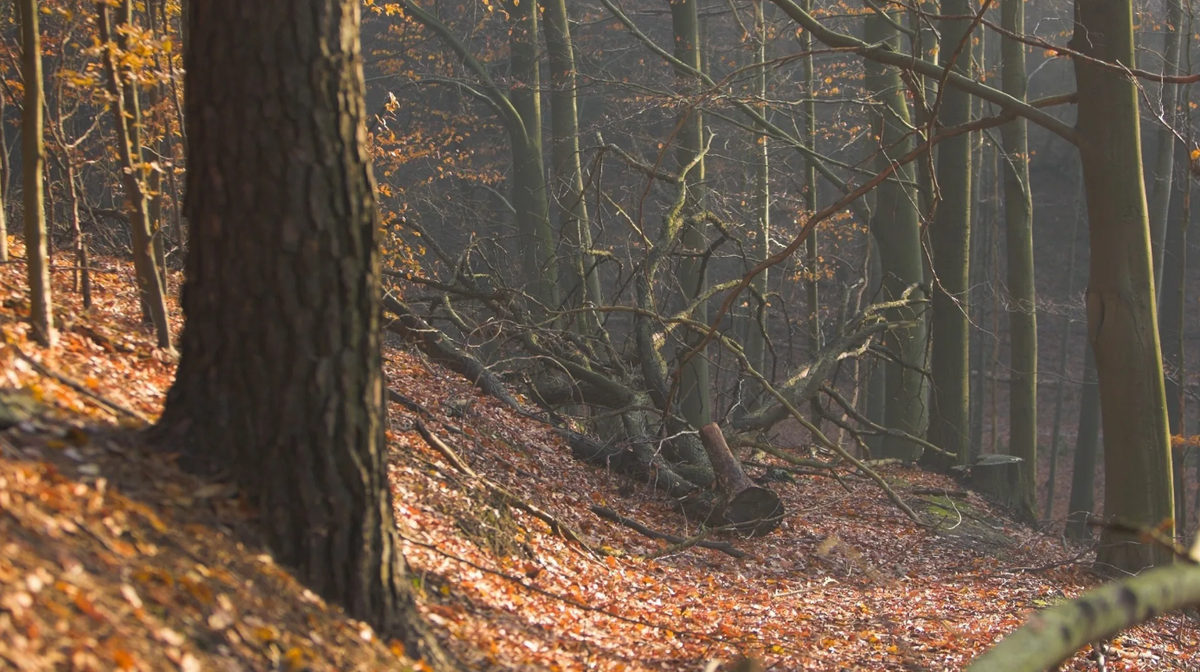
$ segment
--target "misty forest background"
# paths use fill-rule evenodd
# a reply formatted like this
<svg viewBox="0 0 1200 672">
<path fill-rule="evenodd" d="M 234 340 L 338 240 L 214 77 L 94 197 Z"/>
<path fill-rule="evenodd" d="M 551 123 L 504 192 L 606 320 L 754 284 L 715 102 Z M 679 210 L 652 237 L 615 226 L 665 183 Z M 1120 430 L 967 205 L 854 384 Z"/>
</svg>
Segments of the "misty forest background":
<svg viewBox="0 0 1200 672">
<path fill-rule="evenodd" d="M 1081 512 L 1103 513 L 1104 438 L 1086 331 L 1085 291 L 1089 282 L 1088 202 L 1078 151 L 1060 132 L 1076 126 L 1073 61 L 1060 50 L 1076 29 L 1068 2 L 814 5 L 806 8 L 824 28 L 863 42 L 836 47 L 815 39 L 782 3 L 705 1 L 656 5 L 579 1 L 531 4 L 445 1 L 428 6 L 366 0 L 362 28 L 372 153 L 386 232 L 385 275 L 417 317 L 443 330 L 472 357 L 607 442 L 648 443 L 715 420 L 738 430 L 735 447 L 820 445 L 745 372 L 751 366 L 789 395 L 811 421 L 861 457 L 917 459 L 942 468 L 996 453 L 1034 461 L 997 494 L 1026 518 L 1058 530 L 1076 513 L 1073 535 L 1087 536 Z M 40 2 L 45 77 L 46 215 L 53 263 L 86 267 L 86 253 L 128 250 L 128 165 L 144 171 L 144 215 L 160 264 L 179 268 L 186 225 L 181 214 L 186 138 L 182 132 L 180 53 L 188 40 L 177 3 L 163 0 L 116 13 L 115 52 L 104 51 L 88 3 Z M 1141 140 L 1174 466 L 1177 533 L 1184 539 L 1196 530 L 1194 447 L 1198 324 L 1191 168 L 1193 134 L 1191 85 L 1154 81 L 1157 73 L 1189 81 L 1196 40 L 1190 3 L 1137 2 L 1133 13 Z M 23 221 L 21 44 L 15 4 L 5 6 L 4 208 L 11 232 Z M 882 43 L 941 63 L 949 49 L 962 76 L 1009 93 L 1060 127 L 1049 129 L 921 72 L 877 65 L 857 53 Z M 660 444 L 682 480 L 711 481 L 695 441 Z M 144 159 L 121 156 L 105 107 L 121 98 Z M 836 202 L 932 136 L 941 141 L 860 198 Z M 690 359 L 701 325 L 719 314 L 718 329 L 747 360 L 714 343 Z M 794 243 L 810 227 L 799 251 L 776 259 L 730 302 L 725 298 L 748 270 Z M 888 426 L 961 456 L 945 457 L 877 428 Z M 973 122 L 977 129 L 943 140 L 938 132 Z M 871 304 L 901 299 L 905 305 L 872 314 Z M 108 53 L 129 85 L 117 88 Z M 152 323 L 163 321 L 152 300 L 145 310 Z M 900 328 L 878 327 L 881 314 Z M 649 344 L 638 331 L 653 323 Z"/>
</svg>

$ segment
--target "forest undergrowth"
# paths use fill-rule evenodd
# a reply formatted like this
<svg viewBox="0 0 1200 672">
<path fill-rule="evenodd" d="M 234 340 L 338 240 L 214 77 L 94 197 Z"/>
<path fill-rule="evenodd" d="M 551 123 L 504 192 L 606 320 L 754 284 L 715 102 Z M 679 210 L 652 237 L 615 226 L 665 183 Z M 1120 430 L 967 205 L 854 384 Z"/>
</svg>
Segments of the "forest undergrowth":
<svg viewBox="0 0 1200 672">
<path fill-rule="evenodd" d="M 603 508 L 662 532 L 687 538 L 700 532 L 651 487 L 577 462 L 552 429 L 480 395 L 468 382 L 403 347 L 388 347 L 384 355 L 391 391 L 389 438 L 392 482 L 400 532 L 424 614 L 465 669 L 560 670 L 703 670 L 710 661 L 752 656 L 772 670 L 956 670 L 1040 608 L 1071 598 L 1102 580 L 1090 571 L 1091 552 L 1010 522 L 1001 512 L 951 479 L 899 466 L 882 470 L 894 488 L 937 529 L 918 529 L 866 478 L 802 475 L 772 483 L 790 514 L 776 532 L 756 540 L 708 536 L 725 550 L 659 542 L 596 514 Z M 61 336 L 51 351 L 29 341 L 22 264 L 0 266 L 0 392 L 20 414 L 3 420 L 0 435 L 0 667 L 22 670 L 379 670 L 411 667 L 403 652 L 300 586 L 256 541 L 255 513 L 228 484 L 183 474 L 170 453 L 148 447 L 137 430 L 156 417 L 173 374 L 173 357 L 153 348 L 153 334 L 140 324 L 130 264 L 101 258 L 93 309 L 83 312 L 67 271 L 53 273 Z M 1119 636 L 1105 650 L 1109 670 L 1200 670 L 1200 625 L 1174 613 Z M 1085 649 L 1066 668 L 1097 669 Z"/>
</svg>

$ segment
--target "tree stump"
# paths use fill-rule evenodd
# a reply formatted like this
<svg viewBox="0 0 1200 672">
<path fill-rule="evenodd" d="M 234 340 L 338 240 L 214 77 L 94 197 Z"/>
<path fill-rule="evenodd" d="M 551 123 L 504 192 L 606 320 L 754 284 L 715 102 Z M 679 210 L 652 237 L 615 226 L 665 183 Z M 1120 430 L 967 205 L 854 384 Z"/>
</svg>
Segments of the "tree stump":
<svg viewBox="0 0 1200 672">
<path fill-rule="evenodd" d="M 784 509 L 778 495 L 771 490 L 757 485 L 745 473 L 741 465 L 729 448 L 718 425 L 712 422 L 700 429 L 700 437 L 710 461 L 722 499 L 722 518 L 738 531 L 752 537 L 763 536 L 774 530 L 782 520 Z"/>
<path fill-rule="evenodd" d="M 1012 506 L 1015 501 L 1016 489 L 1020 476 L 1020 465 L 1023 461 L 1022 458 L 1008 455 L 983 455 L 973 464 L 965 468 L 967 482 L 970 488 L 994 498 L 1005 506 Z"/>
</svg>

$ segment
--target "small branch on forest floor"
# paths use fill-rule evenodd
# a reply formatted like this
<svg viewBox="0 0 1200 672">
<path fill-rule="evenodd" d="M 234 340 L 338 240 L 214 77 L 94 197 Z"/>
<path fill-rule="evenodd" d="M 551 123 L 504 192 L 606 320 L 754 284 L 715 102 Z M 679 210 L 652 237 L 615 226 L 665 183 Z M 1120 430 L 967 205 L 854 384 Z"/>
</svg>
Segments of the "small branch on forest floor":
<svg viewBox="0 0 1200 672">
<path fill-rule="evenodd" d="M 68 387 L 109 411 L 118 414 L 122 414 L 135 419 L 149 426 L 155 424 L 148 417 L 133 410 L 129 409 L 90 390 L 85 386 L 51 370 L 25 353 L 16 345 L 10 342 L 9 344 L 20 359 L 28 364 L 40 374 Z"/>
<path fill-rule="evenodd" d="M 685 538 L 670 534 L 656 531 L 632 519 L 622 516 L 614 511 L 600 506 L 592 505 L 591 510 L 596 515 L 634 530 L 647 537 L 670 542 L 672 546 L 645 557 L 653 559 L 672 553 L 678 552 L 692 546 L 697 546 L 719 551 L 735 558 L 744 558 L 747 554 L 726 542 L 707 541 L 704 537 L 712 531 L 710 530 L 690 538 Z"/>
<path fill-rule="evenodd" d="M 388 401 L 399 404 L 411 411 L 422 414 L 428 418 L 433 419 L 437 417 L 434 414 L 419 403 L 399 393 L 392 389 L 387 388 Z"/>
<path fill-rule="evenodd" d="M 433 448 L 440 454 L 453 466 L 461 472 L 473 478 L 478 479 L 479 475 L 454 452 L 452 448 L 434 434 L 419 420 L 415 420 L 413 424 L 416 431 L 420 434 L 427 444 Z"/>
<path fill-rule="evenodd" d="M 822 477 L 840 479 L 840 475 L 834 469 L 830 468 L 817 469 L 775 465 L 760 462 L 752 460 L 743 460 L 744 466 L 751 466 L 761 468 L 768 470 L 779 470 L 793 475 Z"/>
<path fill-rule="evenodd" d="M 444 457 L 459 471 L 477 481 L 498 496 L 507 505 L 525 512 L 547 524 L 553 533 L 578 545 L 594 556 L 599 557 L 605 554 L 593 548 L 584 540 L 579 533 L 547 512 L 523 500 L 502 485 L 493 482 L 476 472 L 460 458 L 451 446 L 432 433 L 421 421 L 417 420 L 413 425 L 428 445 Z"/>
</svg>

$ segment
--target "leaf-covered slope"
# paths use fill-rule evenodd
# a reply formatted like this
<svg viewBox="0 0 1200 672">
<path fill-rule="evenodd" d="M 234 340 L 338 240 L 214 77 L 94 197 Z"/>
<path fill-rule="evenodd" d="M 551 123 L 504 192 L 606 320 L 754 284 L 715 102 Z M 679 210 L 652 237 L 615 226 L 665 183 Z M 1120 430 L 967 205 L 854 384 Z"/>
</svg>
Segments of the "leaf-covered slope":
<svg viewBox="0 0 1200 672">
<path fill-rule="evenodd" d="M 914 527 L 865 479 L 844 473 L 840 481 L 811 475 L 773 484 L 791 513 L 779 530 L 760 540 L 727 539 L 745 558 L 694 547 L 679 551 L 594 515 L 592 506 L 604 506 L 657 530 L 687 537 L 698 530 L 650 487 L 576 462 L 551 429 L 478 394 L 471 384 L 406 350 L 391 348 L 386 354 L 390 386 L 413 404 L 391 404 L 392 481 L 399 524 L 425 614 L 466 669 L 701 670 L 708 661 L 751 654 L 775 669 L 958 669 L 1030 613 L 1098 582 L 1086 569 L 1089 556 L 1006 520 L 976 496 L 921 494 L 957 484 L 907 468 L 884 470 L 898 491 L 944 528 L 937 534 Z M 62 272 L 55 275 L 65 330 L 54 353 L 38 349 L 25 339 L 21 269 L 14 264 L 0 269 L 0 324 L 7 341 L 0 353 L 0 381 L 30 402 L 34 414 L 0 437 L 0 669 L 394 669 L 404 663 L 384 642 L 304 590 L 256 544 L 254 515 L 224 483 L 198 480 L 175 469 L 171 455 L 147 450 L 139 436 L 117 426 L 156 415 L 174 367 L 138 322 L 129 267 L 107 260 L 95 310 L 82 315 Z M 1109 669 L 1185 669 L 1200 650 L 1196 625 L 1181 616 L 1169 616 L 1120 638 L 1109 652 Z M 453 453 L 435 449 L 417 431 L 418 420 Z M 132 412 L 122 413 L 78 391 L 78 386 Z M 576 542 L 553 530 L 547 520 L 580 535 Z M 76 384 L 50 379 L 38 367 Z"/>
</svg>

